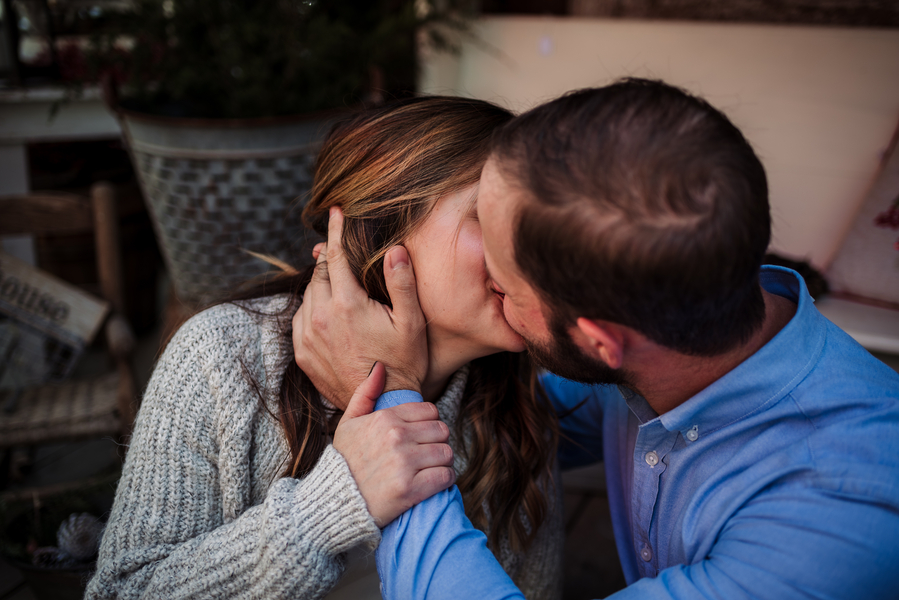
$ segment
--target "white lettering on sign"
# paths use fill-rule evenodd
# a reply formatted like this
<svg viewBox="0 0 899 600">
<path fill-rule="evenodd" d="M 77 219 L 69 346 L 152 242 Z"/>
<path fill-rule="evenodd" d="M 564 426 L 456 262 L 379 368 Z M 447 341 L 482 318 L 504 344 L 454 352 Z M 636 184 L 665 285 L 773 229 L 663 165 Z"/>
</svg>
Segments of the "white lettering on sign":
<svg viewBox="0 0 899 600">
<path fill-rule="evenodd" d="M 0 313 L 28 324 L 57 339 L 70 340 L 74 338 L 84 343 L 90 343 L 110 308 L 108 303 L 85 292 L 76 287 L 7 254 L 0 252 Z"/>
<path fill-rule="evenodd" d="M 62 301 L 54 298 L 51 294 L 41 291 L 11 275 L 7 275 L 0 264 L 0 298 L 39 317 L 48 319 L 58 324 L 64 323 L 70 312 L 70 306 Z"/>
</svg>

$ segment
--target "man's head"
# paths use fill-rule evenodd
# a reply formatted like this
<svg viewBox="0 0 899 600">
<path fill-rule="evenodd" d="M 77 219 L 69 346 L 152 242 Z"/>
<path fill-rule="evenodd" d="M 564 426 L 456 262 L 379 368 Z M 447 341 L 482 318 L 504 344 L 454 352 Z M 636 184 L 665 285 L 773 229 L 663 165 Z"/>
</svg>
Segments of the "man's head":
<svg viewBox="0 0 899 600">
<path fill-rule="evenodd" d="M 627 374 L 600 367 L 618 368 L 579 354 L 569 332 L 592 320 L 624 325 L 660 345 L 687 355 L 714 356 L 746 342 L 764 321 L 764 304 L 758 282 L 759 268 L 771 234 L 766 179 L 763 167 L 740 132 L 718 111 L 705 102 L 660 82 L 628 79 L 602 88 L 574 92 L 523 114 L 499 131 L 482 178 L 479 209 L 489 270 L 504 293 L 507 319 L 531 344 L 538 358 L 555 358 L 547 367 L 568 377 L 591 380 L 627 380 Z"/>
</svg>

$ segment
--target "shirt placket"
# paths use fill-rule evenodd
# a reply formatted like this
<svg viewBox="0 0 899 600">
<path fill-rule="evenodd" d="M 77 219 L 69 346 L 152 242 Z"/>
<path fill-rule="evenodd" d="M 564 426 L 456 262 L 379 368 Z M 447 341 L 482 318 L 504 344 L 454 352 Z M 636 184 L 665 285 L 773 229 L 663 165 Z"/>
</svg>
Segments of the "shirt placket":
<svg viewBox="0 0 899 600">
<path fill-rule="evenodd" d="M 655 577 L 659 570 L 657 551 L 652 542 L 654 536 L 651 530 L 652 519 L 659 497 L 660 478 L 667 468 L 665 460 L 672 446 L 672 438 L 677 436 L 666 430 L 659 420 L 640 425 L 635 445 L 633 457 L 632 522 L 632 537 L 636 554 L 640 558 L 637 562 L 641 577 Z"/>
</svg>

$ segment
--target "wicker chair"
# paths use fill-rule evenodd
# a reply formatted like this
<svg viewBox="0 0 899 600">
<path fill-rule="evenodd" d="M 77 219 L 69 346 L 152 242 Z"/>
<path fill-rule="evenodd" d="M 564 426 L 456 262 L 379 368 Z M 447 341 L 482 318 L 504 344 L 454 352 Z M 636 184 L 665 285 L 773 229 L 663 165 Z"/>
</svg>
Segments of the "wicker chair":
<svg viewBox="0 0 899 600">
<path fill-rule="evenodd" d="M 67 380 L 61 383 L 40 385 L 23 391 L 18 397 L 12 411 L 0 410 L 0 451 L 7 451 L 10 447 L 110 436 L 117 438 L 129 434 L 135 413 L 135 380 L 130 361 L 134 346 L 134 335 L 123 315 L 123 283 L 118 222 L 114 189 L 109 183 L 98 183 L 92 187 L 89 198 L 72 194 L 56 193 L 34 193 L 26 195 L 0 197 L 0 235 L 28 233 L 35 234 L 69 234 L 94 232 L 101 295 L 110 303 L 112 310 L 105 323 L 106 345 L 112 360 L 108 372 L 90 380 Z"/>
</svg>

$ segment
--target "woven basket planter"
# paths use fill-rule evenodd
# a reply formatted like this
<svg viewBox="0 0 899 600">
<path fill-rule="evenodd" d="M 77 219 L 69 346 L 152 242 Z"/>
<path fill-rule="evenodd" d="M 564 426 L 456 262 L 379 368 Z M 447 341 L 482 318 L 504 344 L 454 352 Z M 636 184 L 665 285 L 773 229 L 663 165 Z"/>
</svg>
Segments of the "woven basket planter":
<svg viewBox="0 0 899 600">
<path fill-rule="evenodd" d="M 307 261 L 306 233 L 300 221 L 300 212 L 311 185 L 314 159 L 335 115 L 246 120 L 174 119 L 119 110 L 119 118 L 155 228 L 159 243 L 177 297 L 192 308 L 210 304 L 241 284 L 271 269 L 268 265 L 245 251 L 272 255 L 295 265 Z"/>
</svg>

